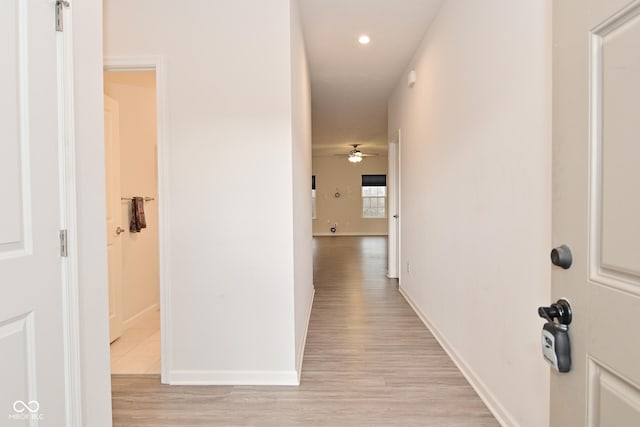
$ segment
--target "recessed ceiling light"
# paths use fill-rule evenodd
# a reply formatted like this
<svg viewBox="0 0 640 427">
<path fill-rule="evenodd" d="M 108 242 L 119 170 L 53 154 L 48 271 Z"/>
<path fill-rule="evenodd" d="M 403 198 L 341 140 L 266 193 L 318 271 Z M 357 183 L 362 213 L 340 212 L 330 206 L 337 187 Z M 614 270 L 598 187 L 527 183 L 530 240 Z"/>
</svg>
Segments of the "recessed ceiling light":
<svg viewBox="0 0 640 427">
<path fill-rule="evenodd" d="M 370 37 L 367 35 L 361 35 L 358 39 L 359 43 L 362 44 L 368 44 L 370 41 Z"/>
</svg>

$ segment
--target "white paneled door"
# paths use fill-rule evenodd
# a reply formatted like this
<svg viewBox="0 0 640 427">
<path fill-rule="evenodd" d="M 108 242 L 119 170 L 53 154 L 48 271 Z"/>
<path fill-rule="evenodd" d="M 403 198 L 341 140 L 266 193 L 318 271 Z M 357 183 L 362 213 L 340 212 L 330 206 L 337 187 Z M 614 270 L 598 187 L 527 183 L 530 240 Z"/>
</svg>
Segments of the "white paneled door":
<svg viewBox="0 0 640 427">
<path fill-rule="evenodd" d="M 573 307 L 573 318 L 570 328 L 572 351 L 572 370 L 565 374 L 553 372 L 551 382 L 551 426 L 640 426 L 640 90 L 640 0 L 558 0 L 553 2 L 554 71 L 553 180 L 553 241 L 555 246 L 568 245 L 573 253 L 573 264 L 567 269 L 554 267 L 552 288 L 553 298 L 566 297 Z"/>
<path fill-rule="evenodd" d="M 107 245 L 109 284 L 109 304 L 110 342 L 114 341 L 122 335 L 124 329 L 123 316 L 122 262 L 122 237 L 126 231 L 122 223 L 121 200 L 121 186 L 119 119 L 119 105 L 115 100 L 105 95 L 104 106 L 105 141 L 106 196 Z"/>
<path fill-rule="evenodd" d="M 63 297 L 62 266 L 59 237 L 60 227 L 59 130 L 59 108 L 55 14 L 55 2 L 43 0 L 7 0 L 2 2 L 0 17 L 0 51 L 3 57 L 0 72 L 0 216 L 0 426 L 67 425 L 63 320 Z"/>
</svg>

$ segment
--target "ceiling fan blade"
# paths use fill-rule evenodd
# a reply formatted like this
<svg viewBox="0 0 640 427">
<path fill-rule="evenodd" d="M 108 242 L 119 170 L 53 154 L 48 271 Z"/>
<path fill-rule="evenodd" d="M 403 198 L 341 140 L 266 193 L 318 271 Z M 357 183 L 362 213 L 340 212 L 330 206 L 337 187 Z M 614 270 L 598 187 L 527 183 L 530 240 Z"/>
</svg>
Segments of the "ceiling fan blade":
<svg viewBox="0 0 640 427">
<path fill-rule="evenodd" d="M 368 157 L 379 156 L 379 154 L 377 153 L 361 153 L 361 156 L 364 157 Z M 333 154 L 334 156 L 343 157 L 348 157 L 352 154 L 348 153 L 346 154 Z"/>
</svg>

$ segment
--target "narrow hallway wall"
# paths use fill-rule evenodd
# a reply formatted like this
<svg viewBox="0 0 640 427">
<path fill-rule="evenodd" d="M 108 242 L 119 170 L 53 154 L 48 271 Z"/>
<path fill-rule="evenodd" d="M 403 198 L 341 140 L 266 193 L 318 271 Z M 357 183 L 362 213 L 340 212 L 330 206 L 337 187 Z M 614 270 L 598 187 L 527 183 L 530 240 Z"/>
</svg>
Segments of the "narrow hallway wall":
<svg viewBox="0 0 640 427">
<path fill-rule="evenodd" d="M 402 232 L 401 289 L 504 425 L 539 426 L 548 425 L 549 403 L 549 367 L 542 359 L 539 340 L 541 324 L 536 307 L 550 303 L 550 266 L 548 256 L 550 248 L 551 148 L 551 88 L 550 1 L 457 0 L 445 2 L 409 67 L 399 81 L 389 103 L 390 134 L 401 128 Z M 414 88 L 407 87 L 407 74 L 414 68 L 418 78 Z"/>
<path fill-rule="evenodd" d="M 304 350 L 314 294 L 311 207 L 311 197 L 309 186 L 312 166 L 311 157 L 311 95 L 309 71 L 299 13 L 298 1 L 291 1 L 291 77 L 292 99 L 292 164 L 293 186 L 293 207 L 295 214 L 293 218 L 294 243 L 294 299 L 296 368 L 299 379 L 301 373 Z"/>
</svg>

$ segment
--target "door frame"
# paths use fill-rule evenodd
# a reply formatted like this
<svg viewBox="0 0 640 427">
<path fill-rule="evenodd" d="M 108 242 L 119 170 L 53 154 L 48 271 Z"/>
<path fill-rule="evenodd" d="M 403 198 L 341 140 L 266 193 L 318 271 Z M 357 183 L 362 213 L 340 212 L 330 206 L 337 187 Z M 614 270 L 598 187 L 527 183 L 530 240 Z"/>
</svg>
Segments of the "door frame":
<svg viewBox="0 0 640 427">
<path fill-rule="evenodd" d="M 104 71 L 154 71 L 156 76 L 156 115 L 157 137 L 157 155 L 158 209 L 159 274 L 161 353 L 161 382 L 165 384 L 170 383 L 171 349 L 172 336 L 170 326 L 170 299 L 171 291 L 169 277 L 170 246 L 167 241 L 170 234 L 169 201 L 168 151 L 169 153 L 166 113 L 166 69 L 164 56 L 136 56 L 114 57 L 104 57 L 103 66 Z"/>
<path fill-rule="evenodd" d="M 389 141 L 388 166 L 388 264 L 387 277 L 400 280 L 401 274 L 400 262 L 401 242 L 401 217 L 396 218 L 392 215 L 400 214 L 401 198 L 401 131 L 399 128 L 396 133 Z"/>
<path fill-rule="evenodd" d="M 75 86 L 73 44 L 74 37 L 72 15 L 68 7 L 62 9 L 64 24 L 64 31 L 56 32 L 57 79 L 58 135 L 58 148 L 60 215 L 60 230 L 67 230 L 67 255 L 61 257 L 61 280 L 63 300 L 62 300 L 65 376 L 66 385 L 64 393 L 68 426 L 82 426 L 82 354 L 81 350 L 79 277 L 78 238 L 78 206 L 75 127 Z"/>
</svg>

